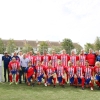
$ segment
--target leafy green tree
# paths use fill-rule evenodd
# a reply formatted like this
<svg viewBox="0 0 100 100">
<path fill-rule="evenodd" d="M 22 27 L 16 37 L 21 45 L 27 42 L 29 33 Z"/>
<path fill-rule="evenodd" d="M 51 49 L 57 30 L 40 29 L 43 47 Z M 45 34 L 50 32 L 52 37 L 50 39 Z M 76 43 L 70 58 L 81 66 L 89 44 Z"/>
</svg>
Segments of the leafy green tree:
<svg viewBox="0 0 100 100">
<path fill-rule="evenodd" d="M 39 50 L 42 55 L 45 49 L 46 50 L 48 51 L 48 44 L 44 41 L 40 43 L 39 46 Z"/>
<path fill-rule="evenodd" d="M 1 38 L 0 39 L 0 54 L 4 53 L 5 49 L 4 44 Z"/>
<path fill-rule="evenodd" d="M 61 53 L 59 52 L 63 49 L 61 47 L 57 46 L 53 46 L 49 52 L 51 54 L 54 49 L 56 53 Z"/>
<path fill-rule="evenodd" d="M 65 40 L 64 38 L 62 43 L 61 43 L 63 50 L 64 48 L 67 52 L 68 53 L 70 54 L 70 51 L 75 48 L 74 47 L 72 40 L 70 39 L 65 38 Z"/>
<path fill-rule="evenodd" d="M 94 44 L 88 43 L 87 43 L 84 45 L 85 51 L 86 52 L 88 53 L 90 48 L 93 49 L 94 49 Z"/>
<path fill-rule="evenodd" d="M 26 43 L 25 43 L 23 48 L 22 49 L 23 52 L 25 53 L 31 51 L 33 51 L 33 48 L 30 44 Z"/>
<path fill-rule="evenodd" d="M 96 39 L 94 43 L 94 46 L 95 50 L 100 50 L 100 37 L 96 37 Z"/>
<path fill-rule="evenodd" d="M 13 39 L 9 39 L 7 45 L 7 52 L 9 53 L 13 53 L 16 49 L 15 41 Z"/>
</svg>

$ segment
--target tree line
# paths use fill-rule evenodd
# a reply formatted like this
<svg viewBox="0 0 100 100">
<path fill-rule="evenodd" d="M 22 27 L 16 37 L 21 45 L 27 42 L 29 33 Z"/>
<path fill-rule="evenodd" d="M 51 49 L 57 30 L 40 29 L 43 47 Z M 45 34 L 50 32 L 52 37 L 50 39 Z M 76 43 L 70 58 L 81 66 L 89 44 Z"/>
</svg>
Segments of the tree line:
<svg viewBox="0 0 100 100">
<path fill-rule="evenodd" d="M 52 50 L 55 50 L 58 54 L 62 49 L 66 49 L 64 50 L 68 51 L 66 52 L 70 54 L 70 52 L 72 49 L 76 49 L 76 50 L 78 54 L 81 50 L 82 49 L 83 49 L 81 45 L 78 43 L 74 44 L 76 43 L 73 43 L 71 39 L 65 38 L 65 40 L 64 38 L 60 44 L 60 46 L 53 46 L 53 45 L 50 47 L 47 42 L 44 41 L 40 42 L 38 46 L 37 45 L 37 50 L 41 52 L 42 54 L 44 50 L 48 50 L 49 52 L 50 54 Z M 4 53 L 2 52 L 7 51 L 9 53 L 11 53 L 19 49 L 18 48 L 18 47 L 15 42 L 14 39 L 9 39 L 6 46 L 5 44 L 4 44 L 2 39 L 0 37 L 0 53 Z M 86 43 L 84 46 L 85 52 L 88 52 L 91 47 L 94 51 L 96 50 L 100 50 L 100 37 L 96 37 L 95 41 L 92 43 Z M 27 41 L 25 44 L 24 42 L 24 46 L 20 48 L 20 50 L 26 53 L 27 52 L 31 50 L 31 51 L 35 51 L 33 50 L 34 46 L 33 48 Z M 50 49 L 51 50 L 48 49 L 49 47 Z"/>
</svg>

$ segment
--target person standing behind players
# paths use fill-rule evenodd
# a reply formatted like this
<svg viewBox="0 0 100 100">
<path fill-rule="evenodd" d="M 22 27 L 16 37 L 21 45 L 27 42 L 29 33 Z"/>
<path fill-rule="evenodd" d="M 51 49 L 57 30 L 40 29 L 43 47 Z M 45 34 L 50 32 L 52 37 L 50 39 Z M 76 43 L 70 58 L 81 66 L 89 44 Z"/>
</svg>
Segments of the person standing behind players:
<svg viewBox="0 0 100 100">
<path fill-rule="evenodd" d="M 47 51 L 45 50 L 44 49 L 44 54 L 42 58 L 43 62 L 43 63 L 44 66 L 48 66 L 48 62 L 50 61 L 50 57 L 51 56 L 47 55 Z"/>
<path fill-rule="evenodd" d="M 42 55 L 41 57 L 40 52 L 37 52 L 37 54 L 34 59 L 34 63 L 37 67 L 38 64 L 38 61 L 42 62 Z"/>
<path fill-rule="evenodd" d="M 81 50 L 81 53 L 79 55 L 79 61 L 81 65 L 81 66 L 85 66 L 86 56 L 84 53 L 84 50 Z"/>
<path fill-rule="evenodd" d="M 32 67 L 34 64 L 34 58 L 33 53 L 34 52 L 30 51 L 27 56 L 27 57 L 32 63 Z"/>
<path fill-rule="evenodd" d="M 19 74 L 20 65 L 19 64 L 17 60 L 16 61 L 16 57 L 15 59 L 13 56 L 12 61 L 11 60 L 8 66 L 9 66 L 9 73 L 10 85 L 15 81 L 15 84 L 18 84 Z M 13 80 L 15 78 L 16 75 L 16 79 L 14 80 Z M 13 78 L 12 80 L 12 75 L 13 77 Z"/>
<path fill-rule="evenodd" d="M 9 72 L 8 65 L 11 60 L 11 55 L 10 57 L 6 51 L 4 54 L 4 56 L 2 56 L 2 59 L 4 67 L 4 78 L 6 83 L 7 78 L 6 77 L 6 72 L 8 75 L 8 83 L 9 81 Z"/>
<path fill-rule="evenodd" d="M 51 58 L 52 66 L 55 67 L 57 66 L 58 58 L 58 57 L 54 50 L 53 49 L 51 56 Z"/>
<path fill-rule="evenodd" d="M 94 67 L 96 58 L 95 59 L 95 54 L 93 54 L 93 50 L 91 49 L 89 49 L 89 52 L 86 56 L 87 61 L 88 59 L 89 65 L 89 66 Z"/>
<path fill-rule="evenodd" d="M 60 59 L 63 66 L 68 66 L 68 62 L 70 59 L 69 55 L 67 53 L 66 55 L 66 50 L 63 50 L 61 56 L 60 54 Z"/>
<path fill-rule="evenodd" d="M 97 57 L 96 56 L 96 61 L 99 61 L 100 63 L 100 50 Z"/>
<path fill-rule="evenodd" d="M 20 62 L 20 59 L 16 52 L 14 52 L 14 54 L 12 58 L 15 57 L 18 62 Z"/>
<path fill-rule="evenodd" d="M 25 70 L 28 66 L 29 60 L 30 59 L 26 58 L 26 54 L 23 54 L 23 56 L 20 60 L 21 70 L 22 68 L 22 74 L 20 74 L 23 75 L 23 81 L 24 79 L 26 84 Z M 20 84 L 22 81 L 21 80 L 21 76 L 20 77 Z"/>
<path fill-rule="evenodd" d="M 76 55 L 74 50 L 72 50 L 71 53 L 70 60 L 73 64 L 73 66 L 77 66 L 76 65 L 77 60 L 79 60 L 79 57 Z"/>
</svg>

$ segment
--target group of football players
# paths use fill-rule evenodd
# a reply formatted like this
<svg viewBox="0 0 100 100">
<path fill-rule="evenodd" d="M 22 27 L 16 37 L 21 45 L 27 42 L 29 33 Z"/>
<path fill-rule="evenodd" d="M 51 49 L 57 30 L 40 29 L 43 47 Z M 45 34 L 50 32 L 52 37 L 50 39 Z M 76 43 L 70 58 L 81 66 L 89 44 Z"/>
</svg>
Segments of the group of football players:
<svg viewBox="0 0 100 100">
<path fill-rule="evenodd" d="M 24 78 L 26 81 L 26 83 L 29 87 L 30 85 L 35 86 L 33 85 L 37 82 L 38 85 L 43 84 L 46 86 L 54 85 L 52 86 L 55 87 L 56 87 L 57 84 L 59 84 L 59 86 L 65 87 L 65 84 L 69 83 L 71 85 L 69 86 L 80 87 L 81 87 L 83 91 L 85 87 L 87 88 L 89 87 L 93 91 L 95 82 L 98 87 L 99 90 L 100 88 L 100 63 L 98 60 L 96 61 L 97 56 L 99 56 L 99 52 L 98 51 L 98 55 L 94 54 L 92 50 L 90 49 L 88 54 L 84 54 L 84 50 L 81 50 L 81 53 L 78 55 L 76 55 L 74 50 L 72 50 L 70 55 L 65 52 L 67 51 L 63 50 L 62 49 L 62 54 L 56 54 L 56 53 L 53 49 L 52 54 L 47 54 L 47 53 L 45 50 L 43 55 L 40 55 L 40 54 L 38 51 L 36 55 L 33 55 L 31 51 L 26 54 L 24 54 L 29 60 L 27 67 L 25 67 L 24 74 Z M 9 76 L 10 84 L 12 84 L 15 80 L 15 82 L 17 85 L 19 81 L 20 71 L 21 69 L 20 60 L 17 60 L 16 57 L 13 57 L 11 61 L 10 61 L 8 66 L 9 70 Z M 17 79 L 13 80 L 15 76 L 15 78 Z"/>
</svg>

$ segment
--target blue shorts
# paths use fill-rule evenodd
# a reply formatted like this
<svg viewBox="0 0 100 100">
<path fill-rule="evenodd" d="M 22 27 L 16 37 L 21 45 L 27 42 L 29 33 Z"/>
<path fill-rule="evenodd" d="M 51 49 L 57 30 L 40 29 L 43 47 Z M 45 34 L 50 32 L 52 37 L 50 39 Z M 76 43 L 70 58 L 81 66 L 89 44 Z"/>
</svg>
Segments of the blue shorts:
<svg viewBox="0 0 100 100">
<path fill-rule="evenodd" d="M 11 71 L 11 73 L 12 75 L 17 74 L 18 71 Z"/>
<path fill-rule="evenodd" d="M 80 78 L 78 78 L 78 84 L 81 84 L 82 83 L 82 79 Z"/>
<path fill-rule="evenodd" d="M 71 77 L 69 80 L 71 85 L 72 84 L 74 83 L 74 77 Z"/>
<path fill-rule="evenodd" d="M 28 82 L 31 82 L 32 76 L 34 75 L 32 75 L 28 78 Z"/>
<path fill-rule="evenodd" d="M 40 75 L 38 78 L 37 76 L 38 82 L 42 82 L 42 78 L 44 77 L 44 74 Z"/>
<path fill-rule="evenodd" d="M 47 83 L 52 84 L 52 82 L 53 76 L 52 76 L 48 78 Z"/>
<path fill-rule="evenodd" d="M 85 79 L 85 84 L 89 85 L 89 84 L 91 80 L 91 78 L 87 78 L 89 79 Z"/>
<path fill-rule="evenodd" d="M 100 82 L 100 76 L 98 75 L 96 75 L 95 78 L 97 80 Z"/>
<path fill-rule="evenodd" d="M 62 81 L 62 76 L 60 77 L 58 77 L 58 82 L 61 83 Z"/>
</svg>

